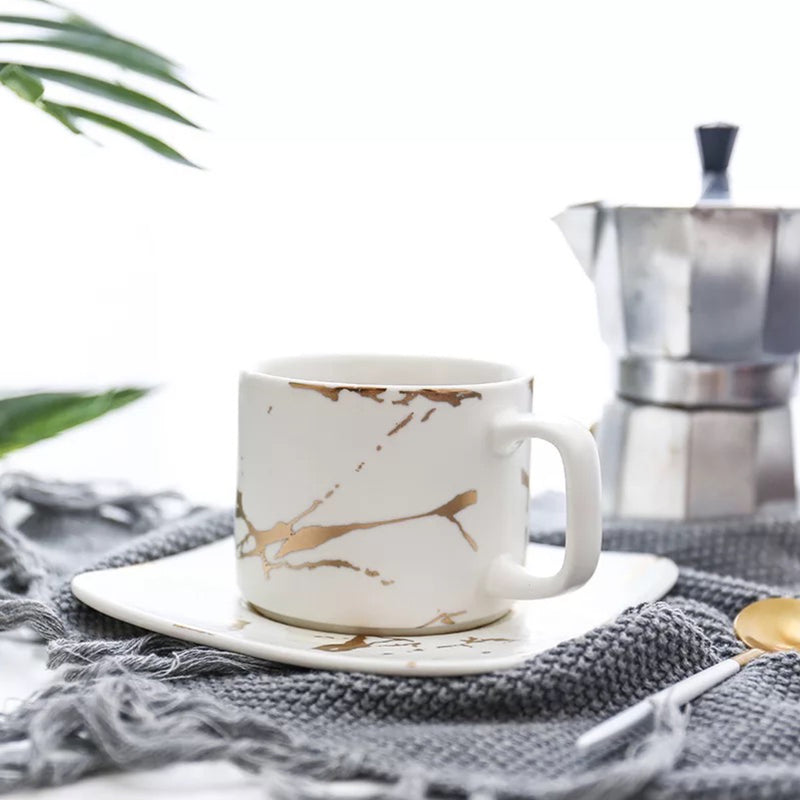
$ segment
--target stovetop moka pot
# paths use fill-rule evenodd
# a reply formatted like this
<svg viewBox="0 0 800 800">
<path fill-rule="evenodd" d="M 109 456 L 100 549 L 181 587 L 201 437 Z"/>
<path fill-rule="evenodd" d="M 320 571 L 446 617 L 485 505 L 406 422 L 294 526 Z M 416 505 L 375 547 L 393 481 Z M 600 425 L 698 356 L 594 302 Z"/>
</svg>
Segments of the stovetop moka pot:
<svg viewBox="0 0 800 800">
<path fill-rule="evenodd" d="M 616 397 L 606 409 L 599 430 L 606 513 L 614 516 L 686 519 L 753 513 L 768 502 L 795 499 L 791 419 L 788 404 L 793 393 L 800 350 L 800 209 L 735 203 L 729 191 L 727 170 L 738 128 L 722 123 L 697 127 L 703 174 L 702 191 L 695 202 L 675 205 L 609 205 L 598 202 L 572 206 L 554 219 L 595 286 L 602 334 L 616 360 Z"/>
</svg>

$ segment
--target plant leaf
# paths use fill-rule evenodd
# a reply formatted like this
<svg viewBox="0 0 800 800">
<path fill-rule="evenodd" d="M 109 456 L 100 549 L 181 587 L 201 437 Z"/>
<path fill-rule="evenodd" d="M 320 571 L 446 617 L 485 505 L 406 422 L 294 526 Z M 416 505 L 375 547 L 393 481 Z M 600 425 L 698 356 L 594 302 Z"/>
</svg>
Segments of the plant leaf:
<svg viewBox="0 0 800 800">
<path fill-rule="evenodd" d="M 161 140 L 124 122 L 84 108 L 73 106 L 64 105 L 40 99 L 37 104 L 72 130 L 79 133 L 84 133 L 75 123 L 76 120 L 86 120 L 110 129 L 135 140 L 152 151 L 166 158 L 187 166 L 197 168 L 199 167 Z"/>
<path fill-rule="evenodd" d="M 150 390 L 141 388 L 114 389 L 101 394 L 65 393 L 41 393 L 0 399 L 0 457 L 41 440 L 55 436 L 63 431 L 96 418 L 139 399 Z"/>
<path fill-rule="evenodd" d="M 29 102 L 34 103 L 44 94 L 44 87 L 41 81 L 25 69 L 17 65 L 11 64 L 6 64 L 0 71 L 0 83 L 6 86 L 23 99 Z"/>
<path fill-rule="evenodd" d="M 194 128 L 199 127 L 181 114 L 152 97 L 116 82 L 68 70 L 0 62 L 0 83 L 15 91 L 22 98 L 33 103 L 75 134 L 86 135 L 79 123 L 82 119 L 103 126 L 135 140 L 163 157 L 188 166 L 196 166 L 177 151 L 156 137 L 113 117 L 78 106 L 69 106 L 44 99 L 45 82 L 60 83 L 84 92 L 149 112 Z M 0 14 L 0 24 L 21 25 L 52 32 L 44 36 L 1 38 L 0 44 L 30 45 L 83 54 L 153 78 L 193 93 L 198 94 L 178 77 L 174 63 L 160 54 L 134 42 L 119 37 L 51 0 L 38 0 L 38 2 L 58 8 L 63 12 L 60 18 Z"/>
<path fill-rule="evenodd" d="M 63 33 L 41 38 L 0 38 L 0 44 L 8 44 L 40 46 L 88 55 L 114 64 L 186 90 L 194 94 L 199 94 L 175 75 L 172 65 L 156 54 L 126 41 L 86 32 L 87 33 Z"/>
<path fill-rule="evenodd" d="M 77 31 L 82 32 L 90 30 L 99 32 L 103 30 L 98 26 L 88 24 L 81 18 L 76 16 L 67 18 L 63 20 L 19 15 L 10 15 L 2 14 L 0 17 L 0 23 L 7 24 L 15 24 L 52 30 L 69 31 Z"/>
<path fill-rule="evenodd" d="M 155 114 L 194 128 L 199 129 L 197 125 L 173 109 L 146 95 L 119 84 L 82 74 L 64 70 L 24 65 L 24 69 L 33 76 L 58 83 Z M 0 71 L 0 81 L 2 78 L 2 71 Z"/>
<path fill-rule="evenodd" d="M 57 104 L 40 99 L 35 105 L 40 108 L 55 119 L 61 124 L 75 134 L 80 135 L 84 134 L 77 126 L 70 115 Z"/>
<path fill-rule="evenodd" d="M 122 38 L 78 15 L 71 14 L 63 19 L 55 19 L 14 15 L 0 15 L 0 23 L 7 24 L 14 24 L 68 33 L 84 34 L 109 39 L 140 51 L 148 57 L 160 63 L 166 68 L 176 66 L 174 62 L 161 54 L 133 41 Z"/>
</svg>

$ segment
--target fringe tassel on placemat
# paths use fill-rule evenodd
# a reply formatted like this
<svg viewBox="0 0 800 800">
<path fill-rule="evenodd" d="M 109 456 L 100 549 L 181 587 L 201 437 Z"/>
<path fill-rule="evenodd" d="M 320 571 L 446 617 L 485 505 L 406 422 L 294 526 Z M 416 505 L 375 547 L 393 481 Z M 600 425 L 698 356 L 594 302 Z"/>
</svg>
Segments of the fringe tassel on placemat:
<svg viewBox="0 0 800 800">
<path fill-rule="evenodd" d="M 60 680 L 27 701 L 15 711 L 0 718 L 0 794 L 22 786 L 47 786 L 72 782 L 85 776 L 113 769 L 150 768 L 188 761 L 226 759 L 248 771 L 256 772 L 267 766 L 311 776 L 335 776 L 341 779 L 357 777 L 358 764 L 345 754 L 324 753 L 310 742 L 288 734 L 262 716 L 245 714 L 202 694 L 180 691 L 157 680 L 123 673 L 105 676 L 87 684 Z"/>
</svg>

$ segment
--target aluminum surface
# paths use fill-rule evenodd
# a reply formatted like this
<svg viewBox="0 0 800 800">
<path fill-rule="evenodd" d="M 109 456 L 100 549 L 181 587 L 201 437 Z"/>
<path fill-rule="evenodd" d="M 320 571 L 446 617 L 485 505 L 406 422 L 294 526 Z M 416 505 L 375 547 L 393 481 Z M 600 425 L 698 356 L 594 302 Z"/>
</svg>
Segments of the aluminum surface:
<svg viewBox="0 0 800 800">
<path fill-rule="evenodd" d="M 703 173 L 695 200 L 676 204 L 607 204 L 596 202 L 572 206 L 555 218 L 579 262 L 594 282 L 602 337 L 616 359 L 616 399 L 607 407 L 598 429 L 606 513 L 621 517 L 691 519 L 752 513 L 769 502 L 795 499 L 794 459 L 789 402 L 795 390 L 800 350 L 800 208 L 737 204 L 731 196 L 727 170 L 738 128 L 718 123 L 696 129 Z"/>
<path fill-rule="evenodd" d="M 709 407 L 754 409 L 788 403 L 794 392 L 798 370 L 796 361 L 731 365 L 682 360 L 626 358 L 617 362 L 616 389 L 618 395 L 635 401 L 682 407 Z"/>
<path fill-rule="evenodd" d="M 618 398 L 607 406 L 598 427 L 598 439 L 603 477 L 604 514 L 615 517 L 673 519 L 698 519 L 754 513 L 768 503 L 796 500 L 791 415 L 788 405 L 750 411 L 722 409 L 686 409 L 634 403 Z"/>
</svg>

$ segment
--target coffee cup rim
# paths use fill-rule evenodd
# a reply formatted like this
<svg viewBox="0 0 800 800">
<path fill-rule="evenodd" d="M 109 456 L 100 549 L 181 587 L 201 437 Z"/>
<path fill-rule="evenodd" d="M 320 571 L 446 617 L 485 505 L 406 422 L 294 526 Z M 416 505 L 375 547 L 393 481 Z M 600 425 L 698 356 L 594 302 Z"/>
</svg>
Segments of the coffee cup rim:
<svg viewBox="0 0 800 800">
<path fill-rule="evenodd" d="M 240 377 L 244 377 L 288 383 L 314 384 L 329 387 L 347 386 L 361 388 L 379 388 L 399 390 L 428 389 L 450 390 L 467 387 L 480 387 L 482 391 L 496 387 L 507 387 L 517 384 L 528 383 L 533 388 L 534 378 L 532 373 L 502 362 L 488 360 L 446 356 L 367 353 L 337 354 L 302 354 L 264 359 L 251 368 L 241 370 Z M 440 367 L 449 368 L 457 372 L 471 370 L 483 374 L 484 378 L 457 380 L 413 380 L 347 379 L 369 366 L 377 369 L 388 368 L 386 362 L 392 362 L 392 368 L 410 370 L 418 368 L 429 369 Z M 341 369 L 340 378 L 326 372 L 326 369 Z"/>
</svg>

